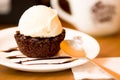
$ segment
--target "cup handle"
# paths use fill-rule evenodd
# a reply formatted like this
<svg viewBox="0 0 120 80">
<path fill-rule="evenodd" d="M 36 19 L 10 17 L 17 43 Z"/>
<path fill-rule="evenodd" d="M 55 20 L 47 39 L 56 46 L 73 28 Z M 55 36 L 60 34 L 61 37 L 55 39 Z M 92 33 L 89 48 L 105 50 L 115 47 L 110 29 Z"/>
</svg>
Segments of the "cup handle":
<svg viewBox="0 0 120 80">
<path fill-rule="evenodd" d="M 73 19 L 72 15 L 64 11 L 59 5 L 59 0 L 50 0 L 50 3 L 53 8 L 57 10 L 59 16 L 63 19 L 68 22 L 73 23 L 74 20 Z"/>
</svg>

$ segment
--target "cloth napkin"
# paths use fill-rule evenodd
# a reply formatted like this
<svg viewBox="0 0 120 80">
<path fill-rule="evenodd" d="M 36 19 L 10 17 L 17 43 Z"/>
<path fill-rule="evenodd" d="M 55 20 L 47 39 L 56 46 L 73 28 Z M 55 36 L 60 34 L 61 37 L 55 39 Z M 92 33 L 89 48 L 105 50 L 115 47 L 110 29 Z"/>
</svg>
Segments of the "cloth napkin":
<svg viewBox="0 0 120 80">
<path fill-rule="evenodd" d="M 72 68 L 72 70 L 74 77 L 75 80 L 88 80 L 86 79 L 95 80 L 114 80 L 110 78 L 113 78 L 107 73 L 103 70 L 94 64 L 90 62 L 88 62 L 84 64 L 76 67 Z M 120 74 L 120 57 L 113 57 L 109 58 L 99 58 L 95 59 L 96 61 L 97 62 L 114 71 Z"/>
</svg>

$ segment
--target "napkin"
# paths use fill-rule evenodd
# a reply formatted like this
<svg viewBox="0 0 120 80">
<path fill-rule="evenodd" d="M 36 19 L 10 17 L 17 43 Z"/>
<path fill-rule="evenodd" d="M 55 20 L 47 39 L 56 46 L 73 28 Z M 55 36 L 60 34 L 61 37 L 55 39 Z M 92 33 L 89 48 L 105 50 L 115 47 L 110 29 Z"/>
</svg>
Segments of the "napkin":
<svg viewBox="0 0 120 80">
<path fill-rule="evenodd" d="M 100 80 L 98 79 L 103 80 L 112 80 L 110 79 L 114 80 L 115 79 L 111 79 L 113 78 L 107 73 L 99 67 L 94 64 L 90 62 L 88 62 L 84 64 L 79 66 L 75 67 L 72 68 L 73 75 L 75 80 L 83 80 L 87 79 L 94 80 Z M 112 70 L 120 74 L 120 57 L 113 57 L 109 58 L 98 58 L 94 60 L 99 63 Z"/>
</svg>

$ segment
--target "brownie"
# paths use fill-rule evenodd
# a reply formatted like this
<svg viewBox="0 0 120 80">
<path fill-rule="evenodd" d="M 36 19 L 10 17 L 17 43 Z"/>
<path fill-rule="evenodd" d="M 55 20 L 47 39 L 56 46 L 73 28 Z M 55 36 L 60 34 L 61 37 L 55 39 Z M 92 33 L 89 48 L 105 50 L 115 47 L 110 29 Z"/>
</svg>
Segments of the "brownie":
<svg viewBox="0 0 120 80">
<path fill-rule="evenodd" d="M 29 57 L 36 58 L 44 58 L 53 56 L 57 54 L 60 49 L 60 45 L 59 47 L 61 41 L 64 40 L 65 34 L 65 30 L 63 29 L 62 33 L 57 36 L 53 37 L 47 38 L 34 37 L 26 36 L 20 33 L 20 31 L 16 31 L 16 34 L 14 36 L 19 49 L 23 54 Z"/>
</svg>

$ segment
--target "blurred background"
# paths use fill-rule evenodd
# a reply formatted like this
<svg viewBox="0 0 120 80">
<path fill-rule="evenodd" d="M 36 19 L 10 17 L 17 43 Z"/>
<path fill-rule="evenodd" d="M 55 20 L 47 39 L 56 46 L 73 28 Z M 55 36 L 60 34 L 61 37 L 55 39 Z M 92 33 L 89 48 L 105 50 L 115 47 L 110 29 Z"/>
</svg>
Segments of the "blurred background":
<svg viewBox="0 0 120 80">
<path fill-rule="evenodd" d="M 17 25 L 21 15 L 22 15 L 25 10 L 34 5 L 39 5 L 39 4 L 43 5 L 50 6 L 50 0 L 0 0 L 0 24 L 4 25 L 5 24 L 6 25 L 7 24 L 11 25 L 9 24 L 16 25 Z M 65 1 L 59 0 L 60 4 L 60 5 L 63 9 L 69 13 L 70 13 L 69 6 L 66 0 Z"/>
<path fill-rule="evenodd" d="M 17 26 L 20 18 L 24 11 L 28 9 L 30 7 L 34 5 L 45 5 L 51 7 L 50 4 L 50 0 L 0 0 L 0 25 L 2 26 L 7 25 L 4 27 L 10 26 L 8 27 Z M 69 13 L 70 13 L 69 5 L 68 4 L 66 0 L 65 1 L 61 0 L 59 0 L 60 4 L 60 5 L 63 9 Z M 75 30 L 75 27 L 71 24 L 67 22 L 63 21 L 65 20 L 60 19 L 63 25 L 64 26 L 71 27 L 69 28 L 74 28 Z"/>
<path fill-rule="evenodd" d="M 0 29 L 2 29 L 6 27 L 10 27 L 17 26 L 18 24 L 18 22 L 21 16 L 25 10 L 34 5 L 38 5 L 41 4 L 43 5 L 50 6 L 50 0 L 0 0 Z M 108 36 L 106 37 L 93 37 L 99 42 L 101 49 L 99 56 L 100 57 L 104 57 L 108 56 L 106 57 L 113 56 L 120 56 L 120 39 L 119 35 L 120 37 L 120 32 L 116 33 L 118 34 Z M 67 12 L 70 14 L 71 14 L 69 7 L 69 6 L 66 0 L 62 1 L 64 0 L 58 0 L 61 2 L 59 2 L 61 7 Z M 76 29 L 73 25 L 65 21 L 60 18 L 61 22 L 64 27 L 68 27 L 74 29 Z"/>
<path fill-rule="evenodd" d="M 18 22 L 20 17 L 25 10 L 34 5 L 42 4 L 45 5 L 50 6 L 49 0 L 0 0 L 0 24 L 17 24 Z"/>
</svg>

